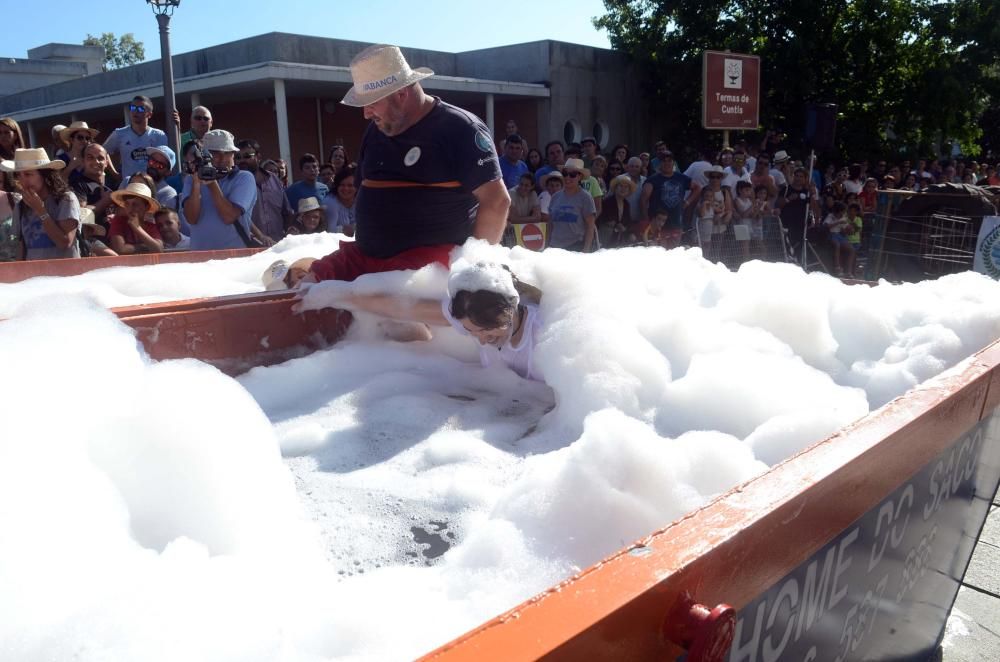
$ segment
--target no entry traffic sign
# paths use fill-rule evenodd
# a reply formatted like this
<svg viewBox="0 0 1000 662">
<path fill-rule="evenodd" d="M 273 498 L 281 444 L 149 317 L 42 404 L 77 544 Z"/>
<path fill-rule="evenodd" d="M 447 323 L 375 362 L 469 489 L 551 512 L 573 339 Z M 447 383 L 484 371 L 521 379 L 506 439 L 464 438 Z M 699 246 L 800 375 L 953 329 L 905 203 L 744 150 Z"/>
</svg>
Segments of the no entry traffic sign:
<svg viewBox="0 0 1000 662">
<path fill-rule="evenodd" d="M 514 226 L 518 244 L 530 250 L 537 251 L 541 251 L 545 246 L 546 234 L 544 224 L 540 225 L 532 223 L 520 224 Z"/>
</svg>

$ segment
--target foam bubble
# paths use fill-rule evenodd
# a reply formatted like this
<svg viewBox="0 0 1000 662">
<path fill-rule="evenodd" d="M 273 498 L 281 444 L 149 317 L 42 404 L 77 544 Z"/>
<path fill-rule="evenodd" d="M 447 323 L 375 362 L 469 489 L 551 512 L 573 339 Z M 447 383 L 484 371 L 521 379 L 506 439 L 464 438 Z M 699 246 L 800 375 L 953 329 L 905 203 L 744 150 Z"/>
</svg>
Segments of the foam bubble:
<svg viewBox="0 0 1000 662">
<path fill-rule="evenodd" d="M 446 327 L 430 341 L 403 345 L 383 340 L 372 317 L 359 314 L 346 339 L 326 351 L 231 378 L 194 360 L 150 362 L 126 328 L 102 306 L 261 290 L 260 273 L 275 260 L 322 255 L 337 238 L 305 235 L 249 258 L 202 264 L 104 270 L 81 276 L 0 286 L 0 363 L 11 378 L 0 381 L 6 432 L 0 440 L 0 647 L 14 659 L 300 660 L 413 658 L 673 520 L 864 415 L 1000 336 L 1000 285 L 971 272 L 913 285 L 854 287 L 785 265 L 748 263 L 737 274 L 703 260 L 697 250 L 625 249 L 584 256 L 554 250 L 542 254 L 469 242 L 455 258 L 509 264 L 518 278 L 541 287 L 544 326 L 535 355 L 549 385 L 522 380 L 508 370 L 480 368 L 476 343 Z M 345 291 L 439 298 L 447 289 L 447 272 L 430 266 L 422 271 L 366 275 L 351 285 L 320 284 L 306 296 L 318 306 L 333 304 Z"/>
</svg>

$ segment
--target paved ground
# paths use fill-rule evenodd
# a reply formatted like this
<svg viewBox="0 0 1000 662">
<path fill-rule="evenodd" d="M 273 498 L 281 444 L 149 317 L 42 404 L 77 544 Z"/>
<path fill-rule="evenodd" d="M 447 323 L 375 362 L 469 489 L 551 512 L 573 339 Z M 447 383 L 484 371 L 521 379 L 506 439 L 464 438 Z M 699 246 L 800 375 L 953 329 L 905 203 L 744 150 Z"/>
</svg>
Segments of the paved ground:
<svg viewBox="0 0 1000 662">
<path fill-rule="evenodd" d="M 1000 662 L 1000 503 L 995 496 L 994 502 L 949 619 L 941 657 L 943 662 Z"/>
</svg>

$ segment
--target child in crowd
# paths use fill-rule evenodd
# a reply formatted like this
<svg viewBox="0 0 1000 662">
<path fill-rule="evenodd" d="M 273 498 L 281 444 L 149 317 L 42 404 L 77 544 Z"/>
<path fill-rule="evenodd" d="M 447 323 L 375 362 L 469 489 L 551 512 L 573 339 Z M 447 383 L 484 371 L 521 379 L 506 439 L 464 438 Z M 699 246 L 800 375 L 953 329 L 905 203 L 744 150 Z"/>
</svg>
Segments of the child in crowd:
<svg viewBox="0 0 1000 662">
<path fill-rule="evenodd" d="M 289 227 L 287 233 L 289 235 L 309 234 L 322 232 L 326 232 L 327 228 L 326 220 L 323 211 L 326 208 L 322 207 L 316 197 L 310 196 L 298 200 L 298 212 L 296 220 Z"/>
<path fill-rule="evenodd" d="M 847 221 L 849 225 L 848 239 L 855 252 L 860 252 L 863 223 L 861 213 L 861 207 L 855 203 L 847 206 Z"/>
<path fill-rule="evenodd" d="M 826 216 L 824 223 L 829 232 L 832 245 L 837 278 L 846 275 L 843 266 L 845 259 L 847 264 L 846 276 L 853 277 L 855 253 L 855 249 L 850 241 L 849 236 L 853 228 L 845 215 L 846 207 L 843 202 L 836 202 L 830 214 Z"/>
<path fill-rule="evenodd" d="M 737 193 L 733 203 L 733 214 L 735 224 L 746 227 L 747 238 L 736 237 L 741 246 L 744 259 L 749 259 L 752 241 L 754 254 L 760 254 L 763 236 L 763 222 L 762 217 L 755 214 L 755 201 L 753 197 L 753 185 L 747 181 L 738 181 L 736 188 Z M 765 189 L 765 201 L 766 199 L 766 187 L 761 187 Z"/>
<path fill-rule="evenodd" d="M 549 213 L 549 207 L 552 197 L 563 189 L 563 177 L 561 172 L 557 171 L 553 171 L 544 176 L 542 180 L 542 185 L 545 190 L 540 194 L 538 199 L 541 214 L 546 215 Z"/>
<path fill-rule="evenodd" d="M 701 197 L 696 210 L 697 220 L 697 232 L 699 243 L 706 258 L 711 250 L 714 229 L 717 213 L 714 192 L 708 186 L 701 190 Z"/>
<path fill-rule="evenodd" d="M 156 253 L 162 252 L 164 247 L 157 227 L 151 215 L 160 209 L 160 205 L 153 195 L 151 188 L 139 177 L 135 177 L 125 188 L 111 193 L 111 200 L 123 211 L 112 218 L 108 234 L 111 249 L 120 255 L 151 252 Z"/>
</svg>

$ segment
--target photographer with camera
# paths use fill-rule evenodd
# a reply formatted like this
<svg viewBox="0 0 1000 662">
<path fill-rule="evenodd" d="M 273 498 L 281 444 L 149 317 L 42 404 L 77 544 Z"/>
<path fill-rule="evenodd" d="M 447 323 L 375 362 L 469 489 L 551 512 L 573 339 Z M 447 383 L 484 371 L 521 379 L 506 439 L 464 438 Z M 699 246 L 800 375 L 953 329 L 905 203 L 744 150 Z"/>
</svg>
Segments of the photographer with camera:
<svg viewBox="0 0 1000 662">
<path fill-rule="evenodd" d="M 183 214 L 191 229 L 191 250 L 234 249 L 259 246 L 257 242 L 251 239 L 251 215 L 256 201 L 257 189 L 253 174 L 235 168 L 236 148 L 233 135 L 225 130 L 207 131 L 203 140 L 203 147 L 191 150 L 190 176 L 185 179 L 181 197 Z"/>
</svg>

